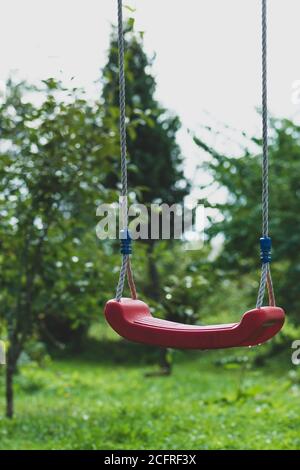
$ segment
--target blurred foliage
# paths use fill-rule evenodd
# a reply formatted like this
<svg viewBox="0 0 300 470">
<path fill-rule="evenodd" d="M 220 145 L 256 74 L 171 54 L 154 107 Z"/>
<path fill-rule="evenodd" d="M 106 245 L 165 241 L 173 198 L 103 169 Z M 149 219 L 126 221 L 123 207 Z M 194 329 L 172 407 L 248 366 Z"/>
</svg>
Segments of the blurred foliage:
<svg viewBox="0 0 300 470">
<path fill-rule="evenodd" d="M 115 29 L 111 38 L 107 64 L 103 71 L 103 94 L 99 101 L 88 101 L 81 89 L 67 89 L 55 79 L 44 80 L 40 87 L 8 80 L 5 96 L 0 101 L 0 306 L 0 335 L 8 335 L 8 371 L 15 373 L 19 365 L 22 371 L 17 380 L 17 389 L 26 399 L 26 394 L 37 394 L 37 405 L 43 406 L 45 398 L 55 392 L 61 399 L 79 397 L 87 384 L 94 400 L 95 396 L 93 371 L 82 378 L 76 371 L 59 375 L 54 366 L 56 381 L 51 385 L 52 375 L 38 371 L 39 367 L 53 367 L 43 343 L 51 345 L 67 357 L 69 344 L 80 350 L 91 326 L 100 319 L 104 303 L 113 296 L 120 260 L 115 241 L 98 242 L 95 232 L 96 210 L 99 203 L 117 201 L 120 187 L 117 44 Z M 213 323 L 239 320 L 241 313 L 254 303 L 259 276 L 259 255 L 261 182 L 260 155 L 253 155 L 247 150 L 239 157 L 225 156 L 196 136 L 195 143 L 211 155 L 205 167 L 220 188 L 226 188 L 228 197 L 224 203 L 212 205 L 223 217 L 209 226 L 207 244 L 200 250 L 187 252 L 183 243 L 166 240 L 134 243 L 133 264 L 138 290 L 156 316 L 189 323 Z M 155 98 L 155 80 L 151 72 L 152 61 L 143 51 L 143 35 L 135 32 L 131 20 L 125 30 L 128 133 L 130 203 L 182 203 L 191 188 L 182 170 L 183 156 L 175 138 L 181 125 L 178 118 L 160 105 Z M 270 143 L 270 171 L 271 231 L 274 242 L 274 262 L 272 266 L 278 299 L 296 321 L 299 302 L 297 283 L 300 273 L 298 200 L 300 192 L 300 128 L 289 121 L 273 119 Z M 215 387 L 212 396 L 202 399 L 209 411 L 217 412 L 219 401 L 223 406 L 253 397 L 259 401 L 263 388 L 263 378 L 252 377 L 248 387 L 245 372 L 254 362 L 234 357 L 219 359 L 219 370 L 207 372 L 206 384 L 198 381 L 188 384 L 190 376 L 180 384 L 182 396 L 195 396 L 195 387 Z M 136 349 L 114 338 L 93 333 L 93 360 L 106 357 L 105 350 L 114 349 L 110 356 L 123 363 L 137 360 Z M 116 402 L 112 400 L 107 407 L 101 402 L 98 409 L 108 418 L 121 416 L 125 409 L 129 417 L 122 428 L 109 431 L 106 445 L 113 446 L 109 433 L 119 433 L 116 441 L 129 443 L 130 422 L 134 426 L 134 412 L 123 403 L 114 411 Z M 121 380 L 127 373 L 124 368 L 109 375 L 115 399 L 123 386 L 131 391 L 131 378 L 142 387 L 135 371 L 127 384 Z M 83 420 L 90 421 L 89 412 L 81 415 L 75 398 L 74 408 L 68 410 L 68 419 L 72 430 Z M 232 445 L 232 441 L 217 441 L 208 431 L 199 440 L 196 434 L 191 442 L 205 446 Z M 280 338 L 272 341 L 279 351 L 282 338 L 286 341 L 300 332 L 289 321 Z M 172 403 L 152 407 L 148 421 L 173 412 Z M 212 263 L 210 242 L 220 234 L 225 238 L 219 256 Z M 70 441 L 72 448 L 96 446 L 92 427 L 81 443 Z M 237 390 L 230 394 L 230 379 L 225 373 L 239 369 Z M 228 383 L 220 396 L 216 378 L 220 369 Z M 187 427 L 193 424 L 187 419 L 182 428 L 182 436 L 174 445 L 184 442 Z M 163 433 L 162 446 L 168 446 L 168 438 L 158 424 L 157 431 Z M 139 428 L 139 432 L 151 443 L 152 436 Z M 158 386 L 150 383 L 158 397 L 162 393 Z M 280 436 L 270 436 L 270 442 L 280 442 Z M 102 377 L 98 383 L 107 387 L 108 381 Z M 242 423 L 242 416 L 235 410 L 237 422 Z M 140 395 L 135 397 L 135 407 L 140 406 Z M 279 405 L 284 407 L 280 395 L 276 394 Z M 152 357 L 149 349 L 144 349 L 145 356 Z M 286 446 L 296 442 L 294 434 Z M 36 425 L 39 432 L 45 418 Z M 190 409 L 191 417 L 196 409 L 194 404 Z M 262 406 L 271 410 L 270 402 Z M 258 442 L 253 434 L 252 446 Z M 164 358 L 170 363 L 170 352 Z M 253 140 L 259 147 L 262 142 Z M 102 348 L 99 355 L 99 338 Z M 194 365 L 190 373 L 196 373 Z"/>
<path fill-rule="evenodd" d="M 156 255 L 158 260 L 158 267 L 163 288 L 162 308 L 168 313 L 168 318 L 174 321 L 181 321 L 189 323 L 195 323 L 203 321 L 202 315 L 207 297 L 213 293 L 213 283 L 215 279 L 215 275 L 211 269 L 207 257 L 209 250 L 208 248 L 193 251 L 185 250 L 185 244 L 175 243 L 170 247 L 168 243 L 161 242 L 156 248 Z"/>
<path fill-rule="evenodd" d="M 1 217 L 0 222 L 1 258 L 1 316 L 7 319 L 10 334 L 16 342 L 23 342 L 37 327 L 47 329 L 47 319 L 56 317 L 73 328 L 88 324 L 95 316 L 109 286 L 109 273 L 105 276 L 99 272 L 105 252 L 98 250 L 94 227 L 96 207 L 114 194 L 103 182 L 109 167 L 109 156 L 117 154 L 116 141 L 111 137 L 114 130 L 112 122 L 109 134 L 103 131 L 103 122 L 106 118 L 99 103 L 88 103 L 79 90 L 65 90 L 59 82 L 51 79 L 44 81 L 43 88 L 30 87 L 24 83 L 8 82 L 5 99 L 0 108 L 1 148 L 0 174 Z"/>
<path fill-rule="evenodd" d="M 130 187 L 137 191 L 138 202 L 144 204 L 155 202 L 162 202 L 170 204 L 183 201 L 184 196 L 189 193 L 189 185 L 184 175 L 182 166 L 183 158 L 180 148 L 176 141 L 176 135 L 181 125 L 178 117 L 167 110 L 155 99 L 156 83 L 151 71 L 153 59 L 149 58 L 144 51 L 143 37 L 139 33 L 134 31 L 132 22 L 128 22 L 124 27 L 126 90 L 126 114 L 131 127 L 128 131 L 127 146 L 128 150 Z M 118 125 L 119 113 L 118 109 L 119 103 L 118 52 L 117 31 L 113 29 L 109 50 L 107 63 L 103 70 L 103 95 L 105 112 L 109 121 L 115 121 L 115 125 Z M 108 181 L 115 181 L 115 177 L 119 178 L 119 162 L 114 173 L 108 175 Z"/>
<path fill-rule="evenodd" d="M 211 157 L 205 165 L 205 169 L 211 173 L 214 183 L 227 190 L 228 197 L 224 203 L 216 204 L 206 203 L 222 214 L 222 220 L 213 222 L 208 231 L 210 240 L 222 233 L 224 239 L 223 249 L 215 263 L 216 268 L 223 270 L 229 278 L 233 279 L 245 276 L 252 281 L 252 288 L 249 292 L 252 298 L 256 295 L 255 291 L 259 277 L 259 238 L 261 234 L 261 154 L 254 155 L 247 150 L 239 157 L 234 157 L 222 154 L 212 147 L 208 146 L 203 139 L 195 137 L 195 141 L 198 146 L 208 152 Z M 271 119 L 270 136 L 270 231 L 273 241 L 273 257 L 272 270 L 278 303 L 286 308 L 288 314 L 299 324 L 298 312 L 300 307 L 300 300 L 298 286 L 300 279 L 300 240 L 299 236 L 300 224 L 299 210 L 300 184 L 300 127 L 288 120 Z M 261 146 L 261 141 L 257 139 L 251 139 L 257 146 Z"/>
<path fill-rule="evenodd" d="M 47 79 L 40 88 L 9 80 L 0 107 L 0 127 L 1 131 L 0 160 L 0 242 L 1 324 L 7 334 L 7 416 L 13 416 L 13 377 L 16 371 L 18 359 L 22 363 L 26 358 L 24 347 L 33 334 L 56 346 L 63 342 L 80 348 L 82 339 L 91 321 L 96 318 L 111 286 L 111 271 L 104 274 L 101 268 L 108 253 L 98 250 L 95 230 L 95 218 L 97 205 L 116 196 L 114 188 L 109 189 L 104 180 L 110 166 L 109 157 L 117 154 L 114 125 L 112 121 L 109 132 L 104 131 L 105 118 L 100 103 L 89 103 L 77 89 L 67 90 L 58 82 L 53 79 Z M 109 127 L 106 121 L 105 128 Z"/>
</svg>

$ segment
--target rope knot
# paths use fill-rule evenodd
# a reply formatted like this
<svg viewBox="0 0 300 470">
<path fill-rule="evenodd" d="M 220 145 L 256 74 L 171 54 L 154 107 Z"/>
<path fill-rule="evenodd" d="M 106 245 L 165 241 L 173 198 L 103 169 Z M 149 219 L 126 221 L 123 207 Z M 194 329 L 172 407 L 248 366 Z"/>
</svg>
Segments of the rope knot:
<svg viewBox="0 0 300 470">
<path fill-rule="evenodd" d="M 124 230 L 120 230 L 120 238 L 121 250 L 120 250 L 122 255 L 130 255 L 132 252 L 132 239 L 130 233 L 128 229 L 122 229 Z"/>
<path fill-rule="evenodd" d="M 265 264 L 270 263 L 272 259 L 271 255 L 272 241 L 270 237 L 264 237 L 260 238 L 260 258 L 263 264 Z"/>
</svg>

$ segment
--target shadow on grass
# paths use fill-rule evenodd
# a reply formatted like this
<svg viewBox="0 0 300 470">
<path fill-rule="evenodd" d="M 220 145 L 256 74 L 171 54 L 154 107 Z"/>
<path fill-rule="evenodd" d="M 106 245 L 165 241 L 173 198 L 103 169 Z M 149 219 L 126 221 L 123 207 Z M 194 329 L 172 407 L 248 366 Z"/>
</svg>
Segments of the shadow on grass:
<svg viewBox="0 0 300 470">
<path fill-rule="evenodd" d="M 159 360 L 160 349 L 149 346 L 132 343 L 122 339 L 117 341 L 107 339 L 99 341 L 94 339 L 89 339 L 86 343 L 81 351 L 66 351 L 62 354 L 56 353 L 55 356 L 58 359 L 72 359 L 84 362 L 101 364 L 128 365 L 157 364 Z"/>
<path fill-rule="evenodd" d="M 90 339 L 86 341 L 81 350 L 74 351 L 66 350 L 62 352 L 56 351 L 52 356 L 58 359 L 63 359 L 74 360 L 82 362 L 109 365 L 159 365 L 161 358 L 161 348 L 140 344 L 130 342 L 124 339 L 117 340 L 103 339 L 100 341 L 96 339 Z M 205 357 L 203 351 L 191 351 L 172 350 L 172 359 L 175 363 L 196 360 L 206 357 L 212 353 L 209 351 L 205 351 Z M 213 353 L 215 358 L 216 352 Z"/>
</svg>

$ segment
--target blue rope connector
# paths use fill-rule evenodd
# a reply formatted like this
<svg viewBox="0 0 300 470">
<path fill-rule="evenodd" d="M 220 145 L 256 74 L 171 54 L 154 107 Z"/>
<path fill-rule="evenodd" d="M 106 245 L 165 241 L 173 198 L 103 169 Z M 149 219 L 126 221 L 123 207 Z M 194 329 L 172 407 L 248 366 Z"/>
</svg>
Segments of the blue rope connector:
<svg viewBox="0 0 300 470">
<path fill-rule="evenodd" d="M 263 237 L 261 238 L 260 239 L 260 257 L 263 264 L 270 263 L 272 259 L 271 255 L 272 241 L 270 237 Z"/>
<path fill-rule="evenodd" d="M 130 235 L 130 233 L 128 229 L 127 229 L 120 230 L 121 252 L 122 255 L 130 255 L 132 252 L 132 239 Z"/>
</svg>

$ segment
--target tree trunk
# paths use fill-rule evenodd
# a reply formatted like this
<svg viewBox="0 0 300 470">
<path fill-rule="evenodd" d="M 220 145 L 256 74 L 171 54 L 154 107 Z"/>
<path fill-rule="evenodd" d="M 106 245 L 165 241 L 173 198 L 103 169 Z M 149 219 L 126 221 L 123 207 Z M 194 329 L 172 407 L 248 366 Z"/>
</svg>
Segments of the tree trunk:
<svg viewBox="0 0 300 470">
<path fill-rule="evenodd" d="M 162 373 L 167 376 L 171 375 L 172 371 L 172 364 L 170 360 L 170 353 L 167 349 L 163 349 L 161 350 L 160 359 L 160 365 Z"/>
<path fill-rule="evenodd" d="M 154 247 L 155 245 L 151 240 L 148 246 L 148 259 L 149 281 L 149 285 L 147 290 L 147 294 L 157 302 L 161 301 L 160 300 L 160 285 L 159 274 L 156 265 L 154 257 Z"/>
<path fill-rule="evenodd" d="M 13 363 L 13 359 L 8 355 L 8 360 L 6 372 L 6 416 L 9 418 L 13 418 L 14 412 L 14 395 L 13 382 L 16 364 Z"/>
<path fill-rule="evenodd" d="M 17 366 L 17 361 L 19 357 L 21 350 L 21 345 L 17 343 L 15 336 L 12 334 L 9 339 L 10 341 L 10 345 L 7 352 L 6 380 L 6 416 L 11 419 L 14 414 L 14 376 L 16 372 Z"/>
</svg>

